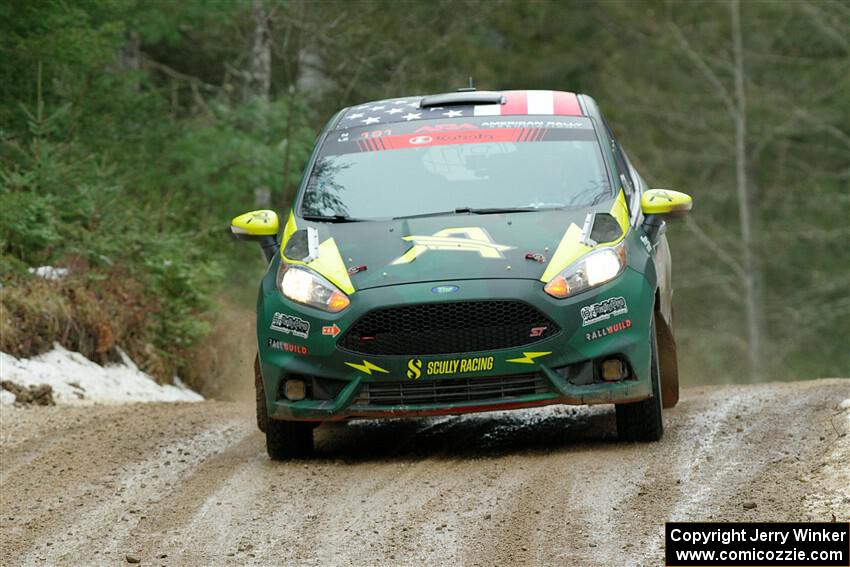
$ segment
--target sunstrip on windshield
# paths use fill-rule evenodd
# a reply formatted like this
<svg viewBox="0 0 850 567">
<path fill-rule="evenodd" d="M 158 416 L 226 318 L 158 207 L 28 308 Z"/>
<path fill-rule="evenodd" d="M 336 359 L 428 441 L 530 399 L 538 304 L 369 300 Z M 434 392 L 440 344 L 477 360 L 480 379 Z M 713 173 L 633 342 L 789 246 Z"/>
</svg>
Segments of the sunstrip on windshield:
<svg viewBox="0 0 850 567">
<path fill-rule="evenodd" d="M 574 140 L 594 140 L 593 134 L 590 130 L 580 131 L 575 134 L 565 134 L 561 131 L 547 128 L 494 128 L 473 130 L 436 132 L 425 134 L 405 134 L 397 135 L 369 136 L 339 143 L 356 144 L 357 149 L 362 152 L 419 148 L 454 145 L 496 143 L 517 143 Z"/>
<path fill-rule="evenodd" d="M 473 130 L 449 132 L 436 132 L 424 135 L 403 135 L 371 137 L 356 140 L 357 144 L 361 151 L 374 151 L 403 149 L 434 146 L 505 142 L 524 142 L 543 141 L 548 130 L 537 128 L 521 128 L 519 129 L 499 129 Z"/>
<path fill-rule="evenodd" d="M 322 149 L 323 156 L 363 152 L 426 148 L 440 146 L 495 143 L 511 143 L 577 141 L 596 141 L 592 123 L 588 118 L 554 119 L 550 117 L 521 120 L 500 118 L 473 118 L 462 121 L 429 121 L 416 124 L 396 124 L 381 128 L 364 127 L 345 132 L 336 138 L 328 139 Z"/>
</svg>

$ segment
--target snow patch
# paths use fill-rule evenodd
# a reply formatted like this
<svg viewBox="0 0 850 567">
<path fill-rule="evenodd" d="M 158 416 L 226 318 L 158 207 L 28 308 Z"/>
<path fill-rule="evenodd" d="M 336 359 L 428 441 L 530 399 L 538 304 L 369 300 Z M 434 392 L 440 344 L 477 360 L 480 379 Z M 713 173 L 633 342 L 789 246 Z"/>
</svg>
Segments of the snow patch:
<svg viewBox="0 0 850 567">
<path fill-rule="evenodd" d="M 123 363 L 101 366 L 78 353 L 69 351 L 56 343 L 51 351 L 28 359 L 19 359 L 0 351 L 0 380 L 8 380 L 23 386 L 47 384 L 53 388 L 53 397 L 57 404 L 85 405 L 90 404 L 114 404 L 144 402 L 189 402 L 202 401 L 203 397 L 190 389 L 176 378 L 175 385 L 160 385 L 150 376 L 140 370 L 127 354 L 119 350 Z M 0 401 L 7 403 L 9 391 L 1 390 Z"/>
<path fill-rule="evenodd" d="M 29 273 L 33 274 L 44 279 L 55 280 L 63 279 L 68 274 L 69 270 L 66 268 L 58 268 L 51 266 L 40 266 L 40 267 L 28 269 Z"/>
<path fill-rule="evenodd" d="M 4 389 L 0 389 L 0 405 L 9 405 L 14 403 L 16 399 L 14 394 Z"/>
</svg>

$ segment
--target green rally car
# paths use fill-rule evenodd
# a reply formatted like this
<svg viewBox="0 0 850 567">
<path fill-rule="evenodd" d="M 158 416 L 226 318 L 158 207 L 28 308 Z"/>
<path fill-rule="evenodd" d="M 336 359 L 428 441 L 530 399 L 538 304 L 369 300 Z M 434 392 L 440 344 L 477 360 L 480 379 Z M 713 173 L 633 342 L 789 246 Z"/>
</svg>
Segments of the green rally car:
<svg viewBox="0 0 850 567">
<path fill-rule="evenodd" d="M 555 91 L 482 92 L 466 89 L 459 92 L 384 100 L 344 109 L 331 119 L 318 139 L 292 209 L 280 234 L 277 214 L 270 210 L 253 211 L 234 218 L 229 229 L 236 238 L 259 241 L 270 263 L 260 285 L 257 309 L 258 358 L 255 364 L 258 426 L 266 433 L 268 452 L 273 459 L 305 455 L 313 449 L 313 429 L 322 422 L 352 419 L 441 415 L 562 404 L 616 404 L 617 433 L 623 440 L 654 441 L 663 435 L 661 410 L 678 402 L 678 378 L 672 326 L 670 255 L 664 231 L 666 218 L 688 212 L 692 198 L 673 191 L 648 189 L 612 133 L 591 96 Z"/>
</svg>

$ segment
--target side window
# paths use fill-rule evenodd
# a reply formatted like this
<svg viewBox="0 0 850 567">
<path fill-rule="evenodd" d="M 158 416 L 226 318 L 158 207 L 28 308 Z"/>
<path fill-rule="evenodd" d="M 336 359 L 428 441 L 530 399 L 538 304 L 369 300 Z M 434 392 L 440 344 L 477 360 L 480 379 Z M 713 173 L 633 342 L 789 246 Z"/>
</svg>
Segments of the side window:
<svg viewBox="0 0 850 567">
<path fill-rule="evenodd" d="M 607 122 L 603 116 L 602 120 L 604 124 L 619 175 L 619 179 L 625 192 L 627 202 L 631 202 L 635 191 L 630 173 L 630 169 L 626 159 L 620 146 L 613 134 Z"/>
<path fill-rule="evenodd" d="M 640 198 L 643 192 L 647 190 L 647 186 L 645 181 L 633 165 L 627 153 L 623 150 L 622 154 L 629 168 L 630 178 L 632 180 L 635 187 L 635 191 L 630 200 L 630 207 L 633 218 L 636 223 L 642 215 L 640 204 Z"/>
</svg>

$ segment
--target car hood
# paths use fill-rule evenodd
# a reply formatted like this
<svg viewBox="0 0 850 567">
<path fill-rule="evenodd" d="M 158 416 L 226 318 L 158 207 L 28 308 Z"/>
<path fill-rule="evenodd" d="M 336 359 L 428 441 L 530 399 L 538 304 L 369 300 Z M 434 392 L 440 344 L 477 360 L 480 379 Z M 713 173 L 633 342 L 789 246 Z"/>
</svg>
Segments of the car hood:
<svg viewBox="0 0 850 567">
<path fill-rule="evenodd" d="M 343 223 L 314 223 L 297 219 L 297 230 L 312 226 L 319 232 L 320 258 L 308 264 L 346 291 L 401 284 L 476 279 L 510 278 L 539 280 L 553 269 L 561 270 L 569 263 L 593 248 L 585 243 L 583 228 L 589 212 L 609 213 L 615 226 L 627 228 L 627 213 L 614 214 L 618 204 L 626 211 L 622 198 L 605 205 L 584 209 L 495 214 L 465 214 L 396 220 Z M 283 243 L 293 229 L 288 224 Z M 296 219 L 290 218 L 293 227 Z"/>
</svg>

